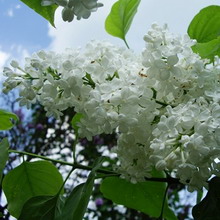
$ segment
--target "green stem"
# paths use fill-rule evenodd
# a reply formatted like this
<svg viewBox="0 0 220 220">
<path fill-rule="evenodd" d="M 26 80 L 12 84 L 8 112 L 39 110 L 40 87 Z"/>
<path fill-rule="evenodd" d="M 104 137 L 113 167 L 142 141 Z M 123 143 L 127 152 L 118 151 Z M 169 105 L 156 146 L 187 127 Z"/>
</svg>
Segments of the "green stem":
<svg viewBox="0 0 220 220">
<path fill-rule="evenodd" d="M 29 75 L 27 72 L 20 67 L 18 65 L 17 69 L 18 69 L 22 72 Z"/>
<path fill-rule="evenodd" d="M 161 213 L 158 219 L 159 220 L 163 220 L 163 214 L 166 200 L 167 193 L 169 186 L 169 184 L 168 184 L 165 191 L 164 195 L 163 200 L 161 211 Z"/>
<path fill-rule="evenodd" d="M 123 40 L 127 48 L 130 49 L 130 48 L 125 38 Z"/>
<path fill-rule="evenodd" d="M 93 169 L 93 167 L 89 166 L 86 166 L 76 163 L 73 165 L 76 169 L 91 170 Z M 110 174 L 110 175 L 114 174 L 118 174 L 116 172 L 108 170 L 102 169 L 97 169 L 97 172 L 105 174 Z"/>
<path fill-rule="evenodd" d="M 170 184 L 183 184 L 179 182 L 179 179 L 170 177 L 164 178 L 156 178 L 154 177 L 150 178 L 146 178 L 145 176 L 145 180 L 148 181 L 162 182 Z"/>
<path fill-rule="evenodd" d="M 55 163 L 59 163 L 63 165 L 73 166 L 73 163 L 71 163 L 59 160 L 52 159 L 47 157 L 31 153 L 22 151 L 12 150 L 7 151 L 10 153 L 15 153 L 23 155 L 26 155 L 38 158 L 45 160 L 47 160 Z"/>
<path fill-rule="evenodd" d="M 75 162 L 74 163 L 70 163 L 65 161 L 53 159 L 43 156 L 27 152 L 14 150 L 10 150 L 7 152 L 11 153 L 15 153 L 23 155 L 27 155 L 32 157 L 39 158 L 45 160 L 50 161 L 54 163 L 58 163 L 64 165 L 70 166 L 74 169 L 81 169 L 91 171 L 93 168 L 94 167 L 82 165 Z M 181 184 L 179 181 L 179 179 L 170 177 L 164 178 L 157 178 L 151 177 L 153 178 L 145 178 L 146 181 L 161 182 L 165 182 L 169 184 Z M 119 173 L 105 169 L 98 169 L 97 172 L 102 174 L 118 176 L 120 175 Z"/>
<path fill-rule="evenodd" d="M 59 195 L 64 187 L 65 184 L 74 170 L 76 169 L 74 168 L 72 168 L 70 172 L 68 174 L 64 181 L 57 194 L 58 195 Z"/>
<path fill-rule="evenodd" d="M 18 154 L 31 156 L 37 158 L 38 158 L 49 161 L 56 163 L 62 164 L 63 165 L 72 166 L 74 170 L 75 169 L 92 170 L 92 166 L 87 166 L 76 163 L 70 163 L 65 161 L 52 159 L 47 157 L 31 153 L 22 151 L 13 150 L 9 150 L 9 153 L 16 153 Z M 116 174 L 118 173 L 108 170 L 102 169 L 98 169 L 97 172 L 105 174 Z"/>
</svg>

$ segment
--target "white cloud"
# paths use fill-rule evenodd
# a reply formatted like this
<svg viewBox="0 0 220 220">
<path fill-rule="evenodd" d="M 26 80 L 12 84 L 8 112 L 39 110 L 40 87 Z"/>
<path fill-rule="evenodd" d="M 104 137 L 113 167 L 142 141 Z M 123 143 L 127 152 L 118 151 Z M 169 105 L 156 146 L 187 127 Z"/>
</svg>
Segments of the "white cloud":
<svg viewBox="0 0 220 220">
<path fill-rule="evenodd" d="M 7 10 L 6 15 L 9 17 L 14 17 L 14 11 L 20 9 L 21 7 L 21 5 L 19 4 L 17 4 Z"/>
<path fill-rule="evenodd" d="M 12 44 L 10 48 L 10 52 L 11 51 L 13 55 L 13 59 L 18 59 L 20 60 L 25 58 L 26 57 L 30 56 L 29 52 L 28 51 L 24 46 L 16 44 Z"/>
<path fill-rule="evenodd" d="M 56 29 L 50 26 L 49 29 L 49 35 L 52 39 L 51 46 L 50 44 L 50 49 L 57 51 L 61 51 L 67 47 L 74 47 L 83 46 L 89 41 L 93 39 L 99 39 L 101 40 L 111 38 L 104 30 L 104 18 L 108 15 L 112 2 L 108 1 L 106 1 L 104 7 L 100 8 L 95 12 L 93 12 L 90 18 L 85 20 L 83 19 L 79 21 L 75 19 L 75 20 L 70 23 L 66 23 L 62 21 L 61 14 L 61 10 L 57 10 L 57 12 L 55 18 Z"/>
<path fill-rule="evenodd" d="M 10 8 L 9 10 L 8 8 L 7 15 L 7 16 L 12 17 L 14 16 L 14 12 L 12 8 Z"/>
<path fill-rule="evenodd" d="M 20 9 L 21 7 L 20 3 L 19 5 L 18 3 L 15 7 L 16 9 Z"/>
<path fill-rule="evenodd" d="M 160 24 L 168 23 L 171 31 L 177 33 L 183 34 L 187 32 L 187 28 L 190 22 L 195 15 L 197 13 L 204 7 L 212 4 L 216 4 L 215 0 L 211 0 L 208 2 L 202 1 L 180 0 L 179 1 L 173 0 L 147 0 L 142 1 L 130 30 L 127 36 L 127 40 L 131 48 L 140 51 L 144 45 L 142 38 L 149 28 L 152 23 L 156 22 Z M 57 51 L 61 51 L 67 47 L 73 47 L 84 46 L 89 40 L 96 39 L 103 40 L 108 39 L 112 42 L 116 43 L 120 45 L 124 45 L 122 41 L 107 34 L 104 29 L 104 21 L 108 14 L 113 3 L 112 1 L 102 1 L 105 6 L 97 10 L 99 11 L 93 13 L 89 19 L 79 21 L 75 20 L 70 23 L 62 22 L 60 10 L 57 10 L 55 22 L 57 28 L 49 27 L 49 35 L 52 40 L 49 49 Z"/>
</svg>

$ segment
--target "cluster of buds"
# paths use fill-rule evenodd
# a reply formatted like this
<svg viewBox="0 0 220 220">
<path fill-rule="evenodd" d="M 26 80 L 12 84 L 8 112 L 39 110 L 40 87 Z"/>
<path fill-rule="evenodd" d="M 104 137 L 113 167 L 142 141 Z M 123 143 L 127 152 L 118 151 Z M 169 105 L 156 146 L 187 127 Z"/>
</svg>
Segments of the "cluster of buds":
<svg viewBox="0 0 220 220">
<path fill-rule="evenodd" d="M 41 6 L 47 6 L 55 4 L 59 6 L 63 7 L 62 13 L 62 17 L 64 21 L 66 21 L 70 22 L 74 19 L 75 15 L 78 21 L 79 20 L 82 18 L 86 19 L 90 17 L 91 13 L 92 12 L 96 11 L 98 8 L 104 6 L 102 5 L 104 4 L 96 2 L 99 0 L 42 0 L 41 4 L 43 5 Z"/>
</svg>

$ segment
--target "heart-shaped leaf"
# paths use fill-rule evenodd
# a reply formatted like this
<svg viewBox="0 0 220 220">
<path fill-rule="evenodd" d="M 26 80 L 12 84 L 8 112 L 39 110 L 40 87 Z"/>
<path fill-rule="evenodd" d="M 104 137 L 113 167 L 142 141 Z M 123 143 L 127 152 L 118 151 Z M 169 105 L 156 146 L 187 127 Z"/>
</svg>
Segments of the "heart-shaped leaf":
<svg viewBox="0 0 220 220">
<path fill-rule="evenodd" d="M 32 197 L 43 195 L 47 196 L 48 195 L 56 195 L 60 189 L 63 183 L 63 180 L 61 175 L 53 164 L 47 161 L 36 161 L 34 162 L 24 162 L 20 165 L 11 171 L 4 177 L 2 187 L 7 199 L 8 205 L 8 209 L 11 215 L 18 218 L 21 212 L 22 208 L 26 201 Z"/>
<path fill-rule="evenodd" d="M 113 36 L 120 38 L 125 41 L 125 42 L 128 47 L 125 37 L 130 27 L 134 17 L 137 11 L 137 9 L 140 3 L 140 0 L 118 0 L 112 7 L 111 11 L 107 18 L 106 19 L 105 24 L 105 28 L 108 33 Z"/>
<path fill-rule="evenodd" d="M 201 10 L 193 19 L 190 24 L 188 28 L 188 33 L 191 39 L 196 39 L 198 43 L 203 43 L 208 42 L 219 37 L 220 35 L 220 6 L 215 5 L 211 5 Z"/>
<path fill-rule="evenodd" d="M 188 28 L 188 33 L 191 38 L 197 40 L 197 44 L 195 44 L 192 48 L 195 53 L 197 53 L 203 58 L 209 59 L 211 63 L 212 62 L 214 61 L 214 57 L 220 55 L 220 6 L 218 6 L 213 5 L 205 8 L 200 11 L 193 19 L 190 24 Z"/>
</svg>

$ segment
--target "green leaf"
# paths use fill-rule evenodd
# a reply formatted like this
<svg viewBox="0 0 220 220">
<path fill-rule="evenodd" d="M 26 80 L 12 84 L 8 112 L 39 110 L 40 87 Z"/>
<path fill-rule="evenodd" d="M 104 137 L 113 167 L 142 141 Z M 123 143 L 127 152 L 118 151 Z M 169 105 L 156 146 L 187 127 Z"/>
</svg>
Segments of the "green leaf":
<svg viewBox="0 0 220 220">
<path fill-rule="evenodd" d="M 33 197 L 41 195 L 56 195 L 60 189 L 63 183 L 63 180 L 61 175 L 58 171 L 56 167 L 51 163 L 46 161 L 37 161 L 35 162 L 24 162 L 20 165 L 8 173 L 3 180 L 3 185 L 2 183 L 3 190 L 6 196 L 8 204 L 8 209 L 11 215 L 17 218 L 20 214 L 23 206 L 27 200 Z"/>
<path fill-rule="evenodd" d="M 201 10 L 193 19 L 190 24 L 188 28 L 188 33 L 191 39 L 196 39 L 198 43 L 203 43 L 208 42 L 219 37 L 220 35 L 220 6 L 212 5 Z"/>
<path fill-rule="evenodd" d="M 47 20 L 48 21 L 49 21 L 52 26 L 55 27 L 54 22 L 54 18 L 55 12 L 58 6 L 56 5 L 46 6 L 42 6 L 41 4 L 41 0 L 21 0 L 21 1 L 32 9 L 37 13 Z"/>
<path fill-rule="evenodd" d="M 38 196 L 30 198 L 24 205 L 19 218 L 17 219 L 20 220 L 45 220 L 54 220 L 57 214 L 61 213 L 61 210 L 60 205 L 62 208 L 63 202 L 60 196 L 58 195 L 54 196 Z"/>
<path fill-rule="evenodd" d="M 218 38 L 205 43 L 198 43 L 193 46 L 192 47 L 192 48 L 194 52 L 199 54 L 203 59 L 209 59 L 211 63 L 212 62 L 214 61 L 214 57 L 216 56 L 220 56 L 220 37 L 218 37 Z"/>
<path fill-rule="evenodd" d="M 220 177 L 213 177 L 209 183 L 209 189 L 207 194 L 203 200 L 195 206 L 193 207 L 192 214 L 195 220 L 220 220 Z"/>
<path fill-rule="evenodd" d="M 70 220 L 82 220 L 87 207 L 92 190 L 93 186 L 93 185 L 91 182 L 89 185 L 85 185 L 85 183 L 82 183 L 74 188 L 69 196 L 66 201 L 64 205 L 63 210 L 60 216 L 57 217 L 56 220 L 63 220 L 61 219 Z"/>
<path fill-rule="evenodd" d="M 5 167 L 6 163 L 8 159 L 8 154 L 9 144 L 7 138 L 4 138 L 0 143 L 0 183 L 1 183 L 3 171 Z"/>
<path fill-rule="evenodd" d="M 105 24 L 105 28 L 108 33 L 113 36 L 120 38 L 125 41 L 126 45 L 127 45 L 125 37 L 131 25 L 133 19 L 137 11 L 138 5 L 139 7 L 140 0 L 118 0 L 112 7 L 111 11 L 110 13 L 106 19 Z"/>
<path fill-rule="evenodd" d="M 11 129 L 14 125 L 12 121 L 12 120 L 17 121 L 19 120 L 17 116 L 17 115 L 14 114 L 10 112 L 0 109 L 0 130 L 6 130 Z"/>
<path fill-rule="evenodd" d="M 117 177 L 108 177 L 102 182 L 100 190 L 106 198 L 112 200 L 114 203 L 123 205 L 130 208 L 143 212 L 152 217 L 159 217 L 161 212 L 163 199 L 165 192 L 166 184 L 158 182 L 152 182 L 148 181 L 135 184 L 133 184 L 124 179 Z M 163 215 L 167 220 L 177 220 L 174 214 L 168 207 L 166 202 Z"/>
<path fill-rule="evenodd" d="M 79 128 L 77 124 L 78 124 L 83 116 L 84 115 L 80 113 L 76 113 L 72 119 L 71 122 L 72 127 L 74 128 L 75 132 L 78 132 L 78 128 Z"/>
<path fill-rule="evenodd" d="M 70 195 L 67 199 L 64 205 L 63 210 L 61 214 L 56 220 L 82 220 L 85 212 L 87 208 L 90 196 L 91 196 L 94 184 L 94 182 L 96 175 L 96 170 L 101 166 L 102 160 L 104 158 L 100 158 L 96 163 L 90 173 L 86 182 L 79 185 L 74 188 Z"/>
</svg>

